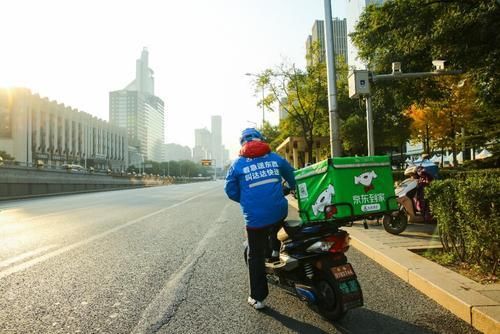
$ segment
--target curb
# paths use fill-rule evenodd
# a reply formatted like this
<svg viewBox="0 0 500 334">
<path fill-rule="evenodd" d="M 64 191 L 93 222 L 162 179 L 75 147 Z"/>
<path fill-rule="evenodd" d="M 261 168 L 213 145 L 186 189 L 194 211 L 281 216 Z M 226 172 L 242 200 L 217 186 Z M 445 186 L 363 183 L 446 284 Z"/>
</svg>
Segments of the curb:
<svg viewBox="0 0 500 334">
<path fill-rule="evenodd" d="M 366 235 L 362 230 L 348 229 L 351 239 L 351 245 L 382 266 L 442 306 L 480 331 L 487 334 L 500 333 L 500 303 L 480 293 L 488 288 L 420 256 L 407 249 L 399 248 L 395 253 L 395 248 L 382 244 Z M 292 198 L 288 198 L 290 206 L 298 210 L 297 201 Z"/>
</svg>

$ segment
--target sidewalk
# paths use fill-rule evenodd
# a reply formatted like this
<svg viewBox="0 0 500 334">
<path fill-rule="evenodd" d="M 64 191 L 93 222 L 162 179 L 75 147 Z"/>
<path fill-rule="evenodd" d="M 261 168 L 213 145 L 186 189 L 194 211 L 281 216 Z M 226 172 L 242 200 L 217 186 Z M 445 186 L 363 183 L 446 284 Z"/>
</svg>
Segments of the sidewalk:
<svg viewBox="0 0 500 334">
<path fill-rule="evenodd" d="M 381 224 L 377 224 L 376 221 L 368 221 L 368 229 L 364 229 L 363 222 L 355 222 L 352 227 L 346 227 L 345 230 L 351 234 L 351 245 L 411 285 L 477 329 L 485 333 L 500 333 L 500 283 L 484 286 L 418 255 L 410 250 L 436 248 L 441 246 L 439 239 L 434 233 L 436 225 L 409 224 L 407 230 L 398 236 L 392 235 L 386 232 Z M 297 210 L 297 203 L 295 199 L 288 197 L 289 204 Z"/>
</svg>

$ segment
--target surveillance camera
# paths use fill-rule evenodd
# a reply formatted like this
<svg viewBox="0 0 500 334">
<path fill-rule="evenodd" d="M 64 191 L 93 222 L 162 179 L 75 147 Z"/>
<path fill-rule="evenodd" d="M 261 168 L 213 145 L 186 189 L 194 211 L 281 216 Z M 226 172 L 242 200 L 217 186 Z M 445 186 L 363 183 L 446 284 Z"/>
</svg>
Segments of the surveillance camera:
<svg viewBox="0 0 500 334">
<path fill-rule="evenodd" d="M 445 66 L 446 60 L 433 60 L 432 62 L 434 71 L 443 71 L 445 70 Z"/>
<path fill-rule="evenodd" d="M 401 66 L 401 62 L 393 62 L 392 65 L 392 73 L 394 74 L 399 73 L 397 74 L 402 73 Z"/>
</svg>

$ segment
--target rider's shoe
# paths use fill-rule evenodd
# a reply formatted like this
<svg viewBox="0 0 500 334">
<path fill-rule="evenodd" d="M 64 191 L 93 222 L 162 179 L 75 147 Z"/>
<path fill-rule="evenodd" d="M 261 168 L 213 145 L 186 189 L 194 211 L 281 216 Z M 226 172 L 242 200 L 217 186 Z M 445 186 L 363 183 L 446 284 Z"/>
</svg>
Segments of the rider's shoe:
<svg viewBox="0 0 500 334">
<path fill-rule="evenodd" d="M 250 305 L 257 310 L 261 310 L 265 308 L 265 306 L 264 302 L 258 301 L 252 298 L 253 297 L 248 297 L 248 300 L 247 300 Z"/>
</svg>

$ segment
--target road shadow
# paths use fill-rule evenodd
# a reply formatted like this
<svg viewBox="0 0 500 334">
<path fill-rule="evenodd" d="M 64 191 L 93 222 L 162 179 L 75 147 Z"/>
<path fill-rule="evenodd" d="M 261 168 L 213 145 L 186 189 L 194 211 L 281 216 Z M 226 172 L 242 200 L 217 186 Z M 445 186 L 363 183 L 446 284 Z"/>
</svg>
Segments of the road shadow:
<svg viewBox="0 0 500 334">
<path fill-rule="evenodd" d="M 298 333 L 317 334 L 325 334 L 329 333 L 313 325 L 297 320 L 285 315 L 274 309 L 268 306 L 262 312 L 266 315 L 273 318 L 279 322 L 284 326 L 294 332 Z"/>
<path fill-rule="evenodd" d="M 380 333 L 403 334 L 436 334 L 437 332 L 430 329 L 423 328 L 402 320 L 395 318 L 364 308 L 361 308 L 352 310 L 340 321 L 333 324 L 339 333 L 346 334 L 382 334 Z"/>
</svg>

